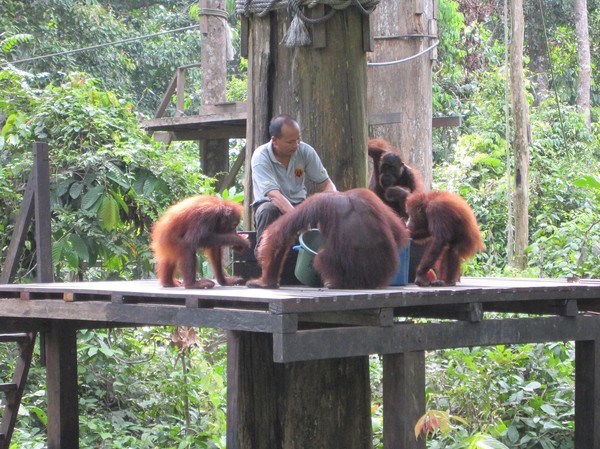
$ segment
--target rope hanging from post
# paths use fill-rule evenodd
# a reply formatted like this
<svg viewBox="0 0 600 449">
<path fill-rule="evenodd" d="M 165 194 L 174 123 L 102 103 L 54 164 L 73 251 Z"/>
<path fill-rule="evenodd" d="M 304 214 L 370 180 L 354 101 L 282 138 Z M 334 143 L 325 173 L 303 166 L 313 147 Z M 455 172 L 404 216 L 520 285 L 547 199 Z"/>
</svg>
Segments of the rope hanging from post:
<svg viewBox="0 0 600 449">
<path fill-rule="evenodd" d="M 228 61 L 234 60 L 233 38 L 233 34 L 230 26 L 228 21 L 229 15 L 226 11 L 214 8 L 209 8 L 201 7 L 199 11 L 199 16 L 213 16 L 219 18 L 222 22 L 223 26 L 225 30 L 226 46 L 226 57 Z M 203 30 L 201 26 L 201 32 L 208 32 L 208 29 Z"/>
<path fill-rule="evenodd" d="M 289 27 L 282 41 L 283 44 L 289 47 L 310 45 L 311 39 L 306 24 L 311 25 L 324 22 L 328 20 L 338 11 L 354 6 L 364 15 L 370 15 L 381 0 L 236 0 L 236 14 L 239 16 L 243 15 L 247 17 L 254 13 L 259 17 L 263 17 L 272 11 L 287 8 L 289 14 L 293 17 Z M 318 4 L 324 4 L 332 9 L 322 17 L 316 18 L 310 18 L 305 15 L 305 11 L 316 6 Z"/>
</svg>

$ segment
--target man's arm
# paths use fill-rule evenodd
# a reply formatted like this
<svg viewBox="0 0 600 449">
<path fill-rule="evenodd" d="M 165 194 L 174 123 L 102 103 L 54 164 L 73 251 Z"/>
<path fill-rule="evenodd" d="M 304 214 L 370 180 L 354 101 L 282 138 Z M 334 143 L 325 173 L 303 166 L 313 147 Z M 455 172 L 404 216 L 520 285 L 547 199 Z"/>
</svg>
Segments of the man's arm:
<svg viewBox="0 0 600 449">
<path fill-rule="evenodd" d="M 294 208 L 288 199 L 278 190 L 274 189 L 267 192 L 267 196 L 271 201 L 281 212 L 283 214 L 290 211 Z"/>
<path fill-rule="evenodd" d="M 324 181 L 318 184 L 316 184 L 316 189 L 320 192 L 330 191 L 334 192 L 338 190 L 337 189 L 333 182 L 332 182 L 330 178 L 329 178 Z"/>
</svg>

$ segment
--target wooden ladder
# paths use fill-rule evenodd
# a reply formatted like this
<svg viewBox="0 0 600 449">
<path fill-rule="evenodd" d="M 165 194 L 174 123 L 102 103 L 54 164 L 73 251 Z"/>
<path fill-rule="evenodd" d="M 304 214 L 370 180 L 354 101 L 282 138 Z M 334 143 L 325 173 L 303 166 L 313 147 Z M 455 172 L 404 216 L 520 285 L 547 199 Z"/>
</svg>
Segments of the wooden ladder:
<svg viewBox="0 0 600 449">
<path fill-rule="evenodd" d="M 2 396 L 1 408 L 3 409 L 2 416 L 0 423 L 0 449 L 9 449 L 10 443 L 15 425 L 18 412 L 32 359 L 36 336 L 36 333 L 27 333 L 0 334 L 0 343 L 16 343 L 19 350 L 19 354 L 16 361 L 12 382 L 8 383 L 0 383 L 0 393 Z"/>
</svg>

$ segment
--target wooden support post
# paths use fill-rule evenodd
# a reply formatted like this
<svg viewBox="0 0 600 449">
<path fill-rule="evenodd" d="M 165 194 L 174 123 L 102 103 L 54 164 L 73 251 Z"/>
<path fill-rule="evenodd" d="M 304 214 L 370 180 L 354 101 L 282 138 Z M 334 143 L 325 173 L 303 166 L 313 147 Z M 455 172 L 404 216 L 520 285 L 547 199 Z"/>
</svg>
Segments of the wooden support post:
<svg viewBox="0 0 600 449">
<path fill-rule="evenodd" d="M 348 449 L 371 449 L 372 443 L 370 409 L 370 391 L 368 365 L 368 357 L 357 357 L 277 364 L 273 362 L 272 335 L 243 332 L 229 332 L 228 337 L 228 406 L 227 449 L 327 449 L 338 447 Z"/>
<path fill-rule="evenodd" d="M 35 228 L 37 271 L 37 282 L 53 282 L 51 243 L 51 214 L 49 194 L 49 152 L 47 143 L 36 142 L 33 146 L 33 164 L 25 190 L 21 207 L 15 226 L 4 265 L 0 277 L 0 283 L 7 284 L 12 282 L 18 268 L 20 256 L 32 218 L 35 212 Z"/>
<path fill-rule="evenodd" d="M 35 174 L 35 164 L 30 173 L 24 194 L 18 218 L 17 218 L 2 271 L 0 275 L 0 283 L 5 284 L 12 283 L 17 271 L 21 254 L 34 211 L 34 197 L 36 173 Z"/>
<path fill-rule="evenodd" d="M 37 267 L 37 281 L 41 283 L 49 282 L 53 282 L 52 263 L 51 213 L 50 201 L 49 170 L 49 152 L 47 143 L 37 142 L 34 145 L 34 160 L 36 173 L 35 194 L 35 228 Z"/>
<path fill-rule="evenodd" d="M 276 421 L 277 409 L 275 396 L 275 370 L 280 369 L 282 365 L 275 365 L 272 361 L 272 337 L 268 334 L 235 332 L 229 331 L 227 337 L 227 425 L 226 448 L 231 449 L 251 448 L 256 449 L 276 449 L 280 447 L 281 436 L 279 427 L 274 425 Z"/>
<path fill-rule="evenodd" d="M 323 22 L 312 24 L 312 47 L 315 49 L 325 48 L 327 45 L 326 22 Z M 317 3 L 314 7 L 310 8 L 305 12 L 307 16 L 312 19 L 319 19 L 324 17 L 325 13 L 325 5 L 321 3 Z"/>
<path fill-rule="evenodd" d="M 236 176 L 240 170 L 244 165 L 246 152 L 245 147 L 240 153 L 237 158 L 228 174 L 220 180 L 216 188 L 217 194 L 222 194 L 224 190 L 230 188 L 234 184 Z"/>
<path fill-rule="evenodd" d="M 365 52 L 374 52 L 374 40 L 371 31 L 371 22 L 370 15 L 362 17 L 363 42 L 363 48 Z"/>
<path fill-rule="evenodd" d="M 414 426 L 418 420 L 425 412 L 425 353 L 421 351 L 403 353 L 384 355 L 383 362 L 383 418 L 384 426 L 383 431 L 384 449 L 393 449 L 397 448 L 410 449 L 425 449 L 425 438 L 414 439 Z"/>
<path fill-rule="evenodd" d="M 177 68 L 176 83 L 176 92 L 177 90 L 176 99 L 176 109 L 175 116 L 180 117 L 184 115 L 185 103 L 185 69 L 181 67 Z"/>
<path fill-rule="evenodd" d="M 48 449 L 79 449 L 79 420 L 78 397 L 77 364 L 76 330 L 73 326 L 61 321 L 51 321 L 49 331 L 46 335 L 48 418 Z"/>
<path fill-rule="evenodd" d="M 225 102 L 227 98 L 227 88 L 226 84 L 227 74 L 227 21 L 226 0 L 200 0 L 201 25 L 201 49 L 202 89 L 201 95 L 202 105 L 214 105 Z M 199 148 L 202 171 L 205 175 L 216 178 L 220 182 L 229 170 L 229 139 L 204 139 L 199 141 Z"/>
<path fill-rule="evenodd" d="M 243 58 L 248 58 L 248 43 L 249 25 L 249 21 L 247 17 L 242 15 L 240 18 L 240 53 Z"/>
<path fill-rule="evenodd" d="M 600 448 L 600 346 L 597 340 L 576 341 L 575 354 L 575 449 Z"/>
</svg>

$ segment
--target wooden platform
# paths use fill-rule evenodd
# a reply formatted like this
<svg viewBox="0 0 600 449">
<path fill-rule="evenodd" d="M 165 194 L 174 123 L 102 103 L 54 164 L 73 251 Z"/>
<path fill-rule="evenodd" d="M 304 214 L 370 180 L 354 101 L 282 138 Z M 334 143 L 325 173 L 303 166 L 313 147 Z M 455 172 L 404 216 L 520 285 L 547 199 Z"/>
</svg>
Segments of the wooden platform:
<svg viewBox="0 0 600 449">
<path fill-rule="evenodd" d="M 246 138 L 247 107 L 245 102 L 227 102 L 213 105 L 202 105 L 196 115 L 184 115 L 172 117 L 161 117 L 143 121 L 141 125 L 147 132 L 156 133 L 172 133 L 172 140 L 192 140 L 236 138 Z M 397 123 L 401 120 L 400 113 L 392 113 L 388 114 L 375 114 L 369 117 L 368 125 L 376 125 Z M 451 117 L 434 117 L 432 121 L 432 128 L 451 127 L 461 126 L 461 117 L 455 116 Z"/>
<path fill-rule="evenodd" d="M 184 115 L 173 117 L 162 117 L 144 121 L 140 124 L 146 131 L 154 133 L 161 132 L 172 133 L 172 140 L 203 140 L 237 138 L 246 138 L 246 103 L 232 102 L 212 105 L 202 105 L 197 115 Z"/>
<path fill-rule="evenodd" d="M 485 312 L 503 312 L 574 317 L 584 312 L 600 312 L 600 282 L 582 281 L 571 283 L 561 280 L 466 278 L 456 287 L 421 288 L 415 285 L 377 290 L 333 290 L 303 287 L 285 287 L 275 290 L 251 289 L 244 287 L 218 287 L 207 290 L 188 290 L 181 288 L 162 288 L 153 280 L 122 282 L 98 282 L 0 285 L 0 322 L 6 331 L 22 326 L 21 321 L 25 318 L 40 325 L 47 320 L 70 320 L 79 328 L 136 326 L 143 325 L 182 325 L 244 331 L 271 333 L 277 335 L 275 361 L 280 362 L 399 351 L 405 349 L 406 341 L 399 343 L 375 341 L 370 344 L 365 335 L 379 334 L 372 329 L 380 328 L 389 333 L 391 327 L 401 328 L 410 318 L 428 318 L 475 323 L 488 322 Z M 339 335 L 356 336 L 332 347 L 316 344 L 321 347 L 305 353 L 296 347 L 302 342 L 305 346 L 317 335 L 325 335 L 328 329 Z M 458 346 L 463 342 L 443 338 L 423 345 L 422 350 Z M 519 343 L 519 336 L 497 340 L 488 337 L 480 344 Z M 539 341 L 546 341 L 558 335 L 554 332 L 546 336 L 538 335 Z M 18 319 L 18 324 L 10 326 L 11 319 Z"/>
<path fill-rule="evenodd" d="M 352 415 L 361 417 L 363 423 L 369 422 L 368 387 L 362 387 L 368 380 L 368 354 L 384 355 L 384 448 L 423 449 L 424 441 L 415 439 L 411 429 L 424 410 L 425 351 L 445 348 L 558 341 L 576 341 L 576 405 L 575 449 L 600 448 L 600 281 L 582 281 L 488 278 L 464 278 L 459 286 L 423 289 L 414 285 L 376 290 L 335 290 L 295 287 L 267 290 L 238 287 L 218 287 L 208 290 L 187 290 L 180 288 L 160 288 L 155 280 L 146 281 L 0 285 L 0 332 L 42 330 L 48 334 L 47 357 L 59 361 L 48 368 L 49 404 L 49 449 L 78 449 L 76 399 L 76 329 L 149 325 L 184 325 L 228 330 L 228 449 L 285 449 L 297 447 L 283 442 L 281 434 L 263 431 L 275 428 L 296 440 L 303 435 L 314 435 L 314 441 L 335 442 L 340 434 L 348 434 L 348 441 L 361 441 L 351 447 L 369 449 L 369 431 L 349 419 L 340 423 L 338 414 L 355 405 L 357 394 L 364 399 Z M 322 378 L 342 370 L 350 376 L 339 384 L 333 397 L 332 384 Z M 311 421 L 318 430 L 304 428 Z M 500 315 L 492 312 L 507 312 L 515 315 Z M 263 406 L 258 410 L 255 405 L 259 400 Z M 288 406 L 284 413 L 281 400 Z"/>
</svg>

